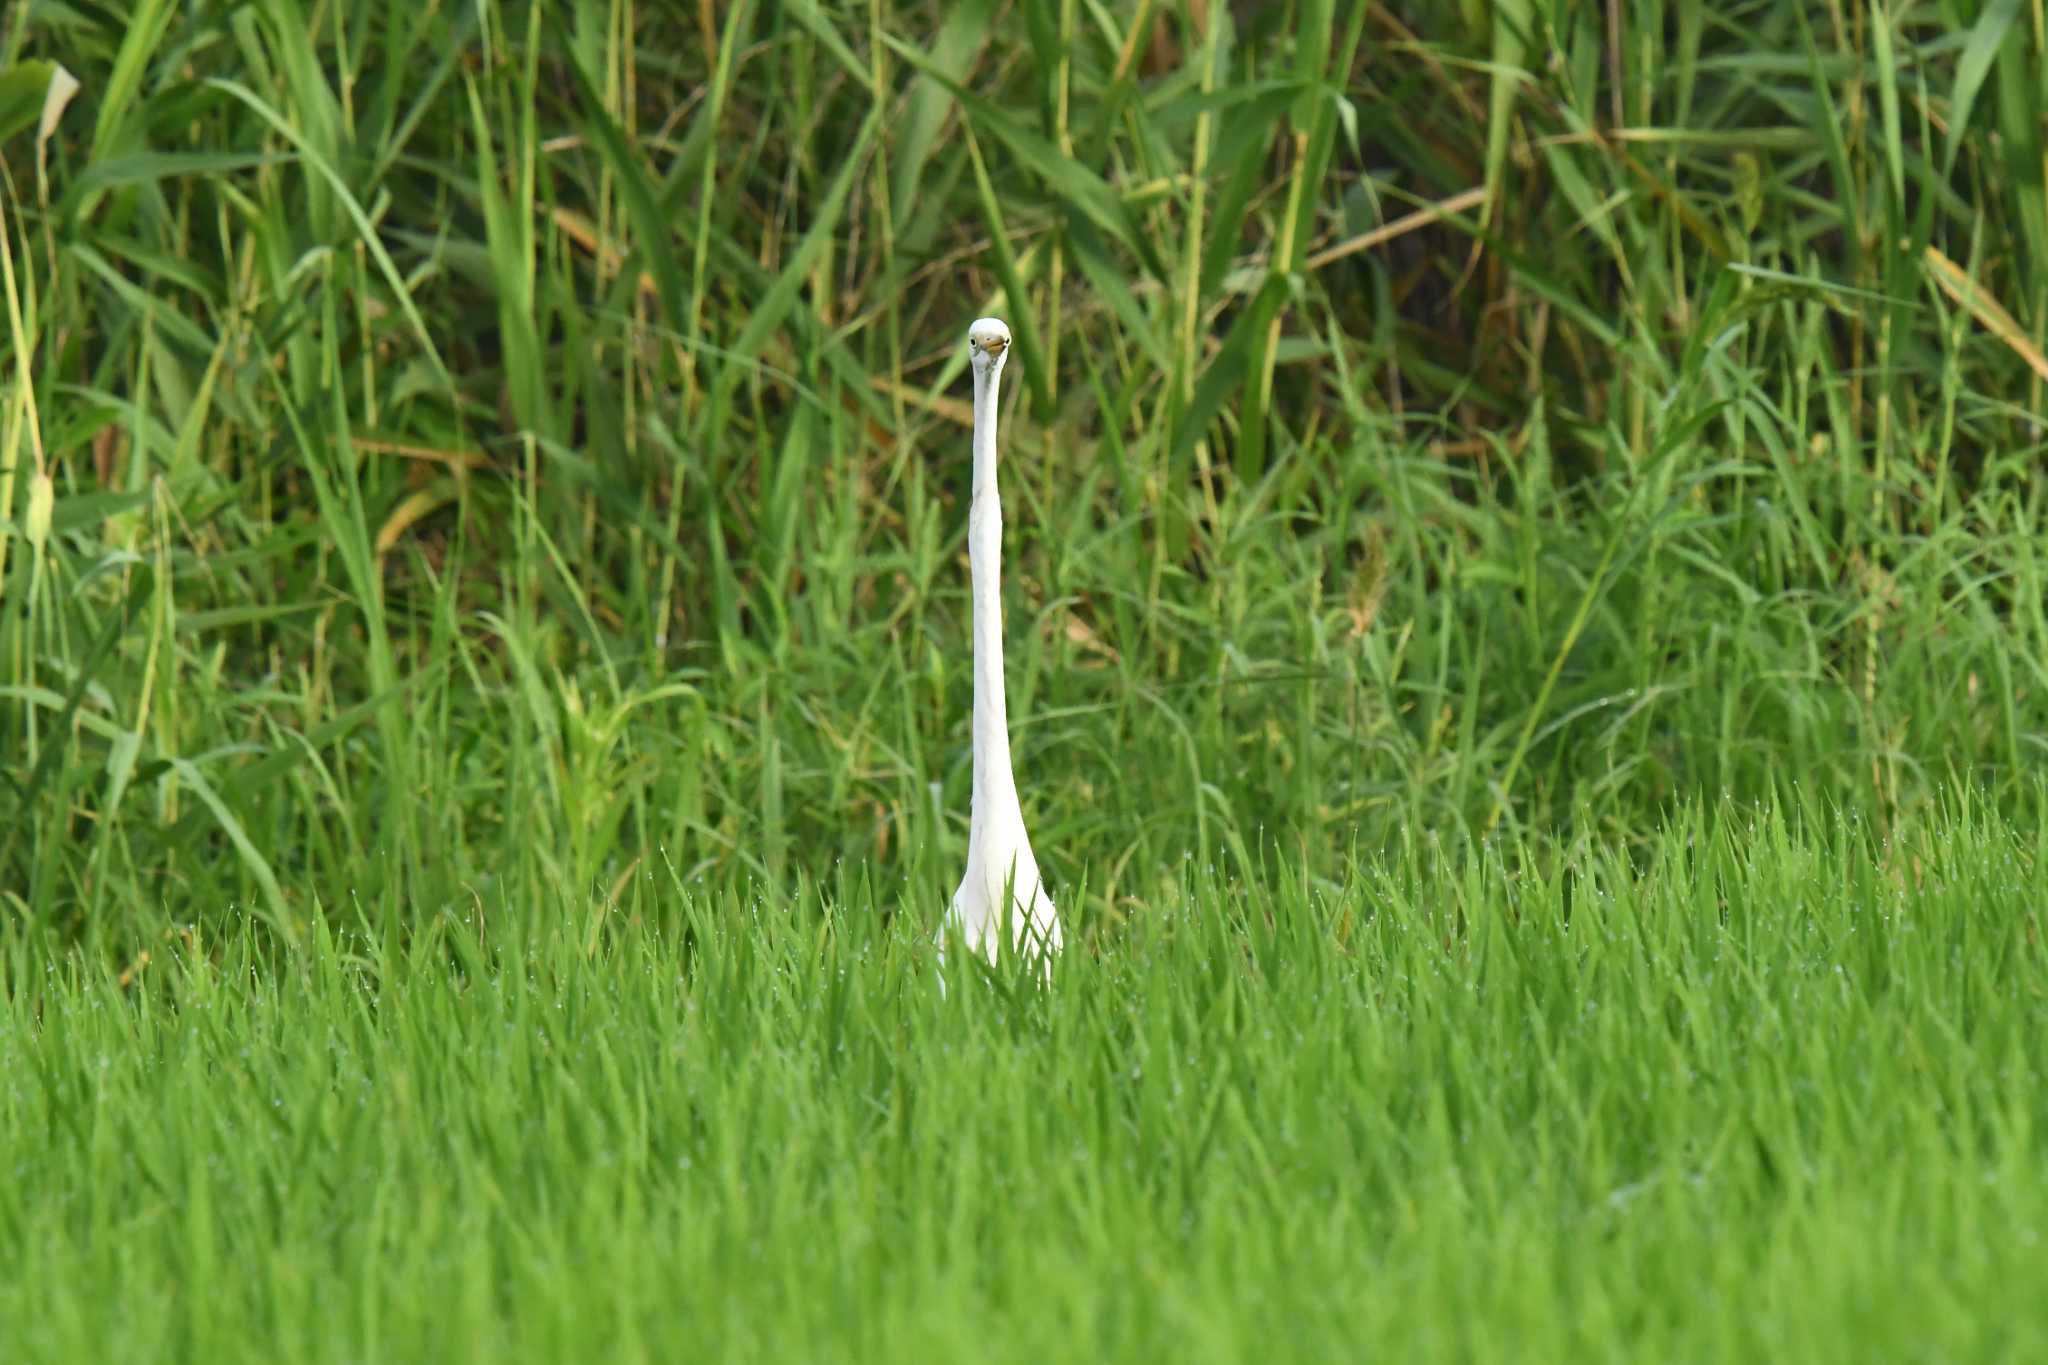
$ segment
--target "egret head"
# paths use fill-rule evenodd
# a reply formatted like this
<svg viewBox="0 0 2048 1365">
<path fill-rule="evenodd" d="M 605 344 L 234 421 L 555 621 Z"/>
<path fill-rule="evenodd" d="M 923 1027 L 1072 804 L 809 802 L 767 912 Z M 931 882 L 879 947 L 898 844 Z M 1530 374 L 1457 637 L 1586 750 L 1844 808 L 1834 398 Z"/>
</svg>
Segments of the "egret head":
<svg viewBox="0 0 2048 1365">
<path fill-rule="evenodd" d="M 999 372 L 1011 342 L 1011 333 L 1006 324 L 995 318 L 980 318 L 969 327 L 971 362 L 977 374 Z"/>
</svg>

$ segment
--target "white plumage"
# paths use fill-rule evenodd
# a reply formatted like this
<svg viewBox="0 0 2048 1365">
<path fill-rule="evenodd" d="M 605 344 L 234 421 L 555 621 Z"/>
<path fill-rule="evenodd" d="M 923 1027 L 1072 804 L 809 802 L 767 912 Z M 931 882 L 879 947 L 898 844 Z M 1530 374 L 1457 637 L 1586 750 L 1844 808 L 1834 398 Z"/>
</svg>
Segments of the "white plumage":
<svg viewBox="0 0 2048 1365">
<path fill-rule="evenodd" d="M 1060 924 L 1052 900 L 1045 891 L 1023 818 L 1011 761 L 1007 725 L 1000 588 L 1002 515 L 997 484 L 997 405 L 1000 376 L 1010 348 L 1010 329 L 999 319 L 982 318 L 969 329 L 974 411 L 972 495 L 968 534 L 972 601 L 973 697 L 970 838 L 965 872 L 951 903 L 950 918 L 969 948 L 993 960 L 998 952 L 1006 919 L 1013 948 L 1049 961 L 1062 947 Z"/>
</svg>

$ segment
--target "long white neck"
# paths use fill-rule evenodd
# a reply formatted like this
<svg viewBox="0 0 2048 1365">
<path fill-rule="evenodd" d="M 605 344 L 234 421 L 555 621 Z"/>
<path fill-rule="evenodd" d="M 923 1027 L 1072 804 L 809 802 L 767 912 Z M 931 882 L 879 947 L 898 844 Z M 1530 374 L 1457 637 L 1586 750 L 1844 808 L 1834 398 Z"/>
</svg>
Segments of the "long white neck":
<svg viewBox="0 0 2048 1365">
<path fill-rule="evenodd" d="M 1002 518 L 997 482 L 997 405 L 1000 368 L 994 364 L 975 368 L 972 497 L 968 531 L 972 603 L 973 661 L 973 785 L 970 818 L 970 847 L 978 847 L 991 827 L 999 823 L 1021 829 L 1021 818 L 1008 741 L 1000 591 Z"/>
</svg>

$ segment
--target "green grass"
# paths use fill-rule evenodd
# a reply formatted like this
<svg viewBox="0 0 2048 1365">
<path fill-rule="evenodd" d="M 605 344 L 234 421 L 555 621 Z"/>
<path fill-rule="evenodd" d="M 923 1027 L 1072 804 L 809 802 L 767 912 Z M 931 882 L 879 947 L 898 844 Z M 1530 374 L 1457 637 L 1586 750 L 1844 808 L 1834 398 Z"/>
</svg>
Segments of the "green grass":
<svg viewBox="0 0 2048 1365">
<path fill-rule="evenodd" d="M 9 139 L 7 402 L 0 412 L 1 760 L 0 894 L 11 915 L 122 957 L 167 926 L 252 907 L 287 941 L 328 910 L 359 905 L 395 931 L 486 891 L 523 905 L 614 897 L 630 916 L 663 853 L 689 878 L 786 894 L 848 862 L 925 901 L 960 855 L 965 802 L 964 321 L 1002 312 L 1020 337 L 1007 440 L 1012 693 L 1030 815 L 1072 911 L 1110 927 L 1171 891 L 1184 858 L 1243 872 L 1267 849 L 1322 879 L 1419 827 L 1456 841 L 1504 831 L 1555 854 L 1581 838 L 1639 841 L 1686 799 L 1763 797 L 1785 780 L 1882 823 L 1910 814 L 1955 775 L 2023 819 L 2048 733 L 2048 653 L 2037 356 L 2048 309 L 2034 94 L 2048 67 L 2009 5 L 1959 26 L 1915 10 L 1889 36 L 1781 5 L 1622 15 L 1628 80 L 1610 88 L 1599 25 L 1490 34 L 1445 11 L 1420 41 L 1386 11 L 1341 10 L 1322 44 L 1309 11 L 1160 8 L 1144 27 L 1071 5 L 949 11 L 726 7 L 723 33 L 627 5 L 313 6 L 29 8 L 5 38 L 77 66 L 83 87 L 45 146 L 26 125 Z M 1360 233 L 1478 186 L 1498 195 L 1359 251 Z M 26 535 L 46 485 L 50 531 Z"/>
<path fill-rule="evenodd" d="M 1720 820 L 1683 814 L 1639 867 L 1593 852 L 1541 876 L 1515 847 L 1461 861 L 1417 845 L 1323 896 L 1283 877 L 1257 889 L 1192 878 L 1188 894 L 1102 951 L 1071 954 L 1047 993 L 1003 972 L 935 989 L 928 945 L 858 893 L 785 904 L 660 889 L 686 930 L 615 927 L 592 952 L 579 914 L 542 926 L 489 904 L 429 922 L 400 953 L 338 930 L 274 973 L 239 939 L 174 941 L 126 988 L 72 956 L 13 948 L 0 1051 L 7 1277 L 0 1301 L 13 1359 L 1302 1359 L 2024 1360 L 2048 1348 L 2033 1272 L 2048 1219 L 2040 887 L 2048 830 L 2016 831 L 1952 802 L 1935 836 L 1885 845 L 1865 826 L 1766 809 Z"/>
<path fill-rule="evenodd" d="M 2038 1355 L 2041 1315 L 2020 1300 L 2048 1154 L 2036 1129 L 2047 749 L 2048 38 L 2028 5 L 1154 3 L 762 3 L 26 0 L 0 19 L 0 912 L 13 1179 L 0 1202 L 1 1338 L 39 1331 L 33 1354 L 436 1356 L 508 1342 L 563 1357 L 594 1332 L 659 1355 L 1350 1354 L 1705 1357 Z M 1016 330 L 1004 439 L 1010 707 L 1027 818 L 1075 948 L 1047 998 L 996 983 L 937 997 L 920 957 L 964 856 L 969 763 L 964 325 L 993 312 Z M 45 132 L 53 60 L 80 85 Z"/>
</svg>

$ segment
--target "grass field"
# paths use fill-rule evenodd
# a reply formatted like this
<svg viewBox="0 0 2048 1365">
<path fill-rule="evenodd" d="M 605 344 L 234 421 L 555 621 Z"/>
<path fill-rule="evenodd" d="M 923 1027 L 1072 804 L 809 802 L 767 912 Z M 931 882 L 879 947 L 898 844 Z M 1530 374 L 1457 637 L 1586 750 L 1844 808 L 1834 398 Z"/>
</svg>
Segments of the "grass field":
<svg viewBox="0 0 2048 1365">
<path fill-rule="evenodd" d="M 2048 1175 L 2042 911 L 2048 904 L 2048 442 L 2048 36 L 2038 4 L 1660 4 L 766 3 L 30 0 L 0 16 L 0 1172 L 0 1335 L 8 1359 L 910 1358 L 2034 1359 L 2048 1344 L 2033 1288 Z M 1001 972 L 937 992 L 928 945 L 964 853 L 968 762 L 966 322 L 992 312 L 1015 328 L 1004 441 L 1010 706 L 1024 808 L 1073 947 L 1044 994 Z"/>
<path fill-rule="evenodd" d="M 0 1300 L 12 1359 L 1286 1359 L 2033 1360 L 2048 1347 L 2036 1283 L 2048 1213 L 2042 1142 L 2039 829 L 2019 834 L 1957 809 L 1919 847 L 1885 847 L 1866 829 L 1763 811 L 1726 821 L 1680 818 L 1641 867 L 1595 853 L 1538 876 L 1512 850 L 1452 867 L 1424 848 L 1358 872 L 1334 898 L 1286 882 L 1226 890 L 1206 881 L 1099 952 L 1070 955 L 1046 994 L 1000 974 L 934 990 L 928 949 L 860 897 L 791 906 L 670 891 L 686 933 L 630 932 L 592 953 L 581 921 L 452 916 L 424 924 L 399 953 L 338 935 L 271 969 L 236 934 L 169 952 L 138 999 L 104 972 L 13 950 L 14 994 L 0 1038 L 9 1277 Z"/>
</svg>

